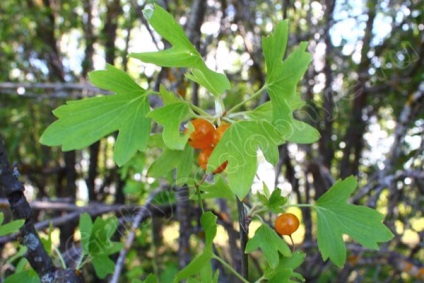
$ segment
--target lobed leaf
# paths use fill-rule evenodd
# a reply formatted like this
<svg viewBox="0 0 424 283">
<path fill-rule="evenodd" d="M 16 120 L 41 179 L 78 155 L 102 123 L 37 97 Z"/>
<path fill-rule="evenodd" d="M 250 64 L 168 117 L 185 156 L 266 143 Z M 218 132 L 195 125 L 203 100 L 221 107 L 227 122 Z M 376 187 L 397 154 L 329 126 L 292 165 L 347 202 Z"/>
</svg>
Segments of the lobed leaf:
<svg viewBox="0 0 424 283">
<path fill-rule="evenodd" d="M 343 239 L 343 234 L 349 235 L 354 240 L 366 247 L 372 249 L 378 249 L 378 243 L 388 241 L 393 238 L 392 232 L 382 223 L 384 216 L 380 213 L 368 207 L 352 205 L 347 203 L 347 200 L 356 188 L 357 183 L 355 177 L 349 177 L 342 181 L 339 180 L 323 195 L 319 198 L 314 206 L 317 213 L 317 234 L 318 246 L 324 261 L 328 258 L 335 264 L 340 267 L 344 265 L 346 258 L 346 248 Z"/>
<path fill-rule="evenodd" d="M 233 201 L 235 201 L 235 196 L 228 185 L 223 178 L 221 174 L 214 176 L 214 183 L 204 182 L 202 183 L 200 187 L 200 191 L 202 192 L 202 197 L 203 199 L 218 198 L 224 198 Z"/>
<path fill-rule="evenodd" d="M 217 217 L 211 212 L 209 211 L 202 214 L 200 221 L 203 229 L 205 233 L 205 249 L 209 249 L 211 252 L 212 250 L 213 239 L 215 238 L 217 230 L 217 223 L 216 225 Z"/>
<path fill-rule="evenodd" d="M 117 252 L 121 249 L 123 245 L 119 242 L 115 242 L 111 241 L 111 238 L 114 234 L 118 226 L 118 221 L 116 217 L 111 217 L 105 220 L 100 217 L 97 217 L 92 227 L 92 230 L 90 235 L 89 250 L 89 254 L 92 256 L 113 254 Z"/>
<path fill-rule="evenodd" d="M 60 107 L 53 111 L 54 115 L 60 119 L 53 123 L 45 130 L 40 139 L 40 143 L 50 146 L 62 146 L 62 150 L 66 151 L 84 148 L 105 136 L 115 131 L 119 131 L 114 149 L 114 160 L 120 167 L 124 164 L 138 151 L 144 151 L 147 146 L 151 127 L 151 122 L 146 116 L 150 109 L 146 91 L 140 87 L 124 72 L 112 66 L 108 65 L 106 71 L 96 71 L 91 74 L 90 78 L 99 86 L 115 91 L 117 95 L 104 96 L 89 98 L 76 101 L 70 101 L 65 105 Z"/>
<path fill-rule="evenodd" d="M 168 49 L 154 52 L 132 53 L 129 57 L 135 58 L 147 63 L 152 63 L 158 66 L 169 67 L 179 67 L 192 68 L 192 73 L 187 75 L 188 78 L 203 86 L 214 95 L 218 96 L 222 94 L 230 87 L 230 83 L 224 74 L 218 73 L 211 70 L 207 67 L 199 53 L 186 36 L 183 29 L 169 13 L 157 4 L 153 4 L 153 8 L 149 7 L 143 11 L 145 17 L 157 33 L 158 33 L 173 46 Z"/>
<path fill-rule="evenodd" d="M 228 177 L 228 182 L 232 191 L 241 199 L 248 193 L 253 182 L 257 167 L 257 153 L 258 149 L 262 150 L 267 160 L 275 165 L 278 159 L 278 154 L 277 145 L 283 141 L 280 135 L 270 123 L 264 120 L 256 121 L 243 121 L 232 124 L 224 134 L 211 155 L 208 162 L 208 171 L 211 172 L 220 166 L 223 162 L 228 161 L 227 171 Z"/>
<path fill-rule="evenodd" d="M 151 112 L 146 116 L 154 120 L 159 124 L 163 126 L 163 139 L 166 146 L 171 149 L 176 150 L 183 150 L 188 140 L 189 135 L 182 134 L 180 127 L 181 123 L 187 119 L 189 115 L 190 109 L 189 105 L 183 101 L 176 102 L 170 103 L 162 107 L 156 109 Z"/>
<path fill-rule="evenodd" d="M 302 275 L 294 271 L 297 268 L 303 263 L 305 256 L 303 252 L 296 251 L 289 257 L 281 257 L 278 265 L 275 269 L 270 268 L 266 269 L 264 274 L 264 278 L 269 280 L 268 283 L 293 283 L 301 281 L 305 281 Z M 292 280 L 293 277 L 297 280 Z"/>
<path fill-rule="evenodd" d="M 250 253 L 259 248 L 261 248 L 264 256 L 271 268 L 274 269 L 277 267 L 280 261 L 280 254 L 287 257 L 291 255 L 291 251 L 285 241 L 273 230 L 266 224 L 262 224 L 256 231 L 254 236 L 249 240 L 246 246 L 245 253 Z"/>
<path fill-rule="evenodd" d="M 205 247 L 202 253 L 192 260 L 184 269 L 177 273 L 175 277 L 174 282 L 180 282 L 180 280 L 185 279 L 197 274 L 201 274 L 203 279 L 206 273 L 208 275 L 208 279 L 212 279 L 212 269 L 210 261 L 213 257 L 212 246 L 217 230 L 217 226 L 216 222 L 217 218 L 213 213 L 209 211 L 202 215 L 200 221 L 203 229 L 205 233 Z M 216 273 L 214 278 L 217 278 Z M 203 280 L 202 282 L 209 282 Z M 215 280 L 210 282 L 215 282 Z"/>
<path fill-rule="evenodd" d="M 266 86 L 270 97 L 273 124 L 284 136 L 287 141 L 299 143 L 312 143 L 319 139 L 320 136 L 318 131 L 312 127 L 302 122 L 296 120 L 293 116 L 292 112 L 304 104 L 296 90 L 296 86 L 303 77 L 312 59 L 311 55 L 305 51 L 307 43 L 303 42 L 284 60 L 282 60 L 285 53 L 288 37 L 288 21 L 283 21 L 278 23 L 273 33 L 266 38 L 263 38 L 262 43 L 263 51 L 267 68 Z"/>
<path fill-rule="evenodd" d="M 176 185 L 182 185 L 188 182 L 189 176 L 191 175 L 192 171 L 194 156 L 194 149 L 187 144 L 184 150 L 173 150 L 166 148 L 162 154 L 153 162 L 151 166 L 148 170 L 148 175 L 154 177 L 164 177 L 168 173 L 177 168 L 176 177 Z"/>
<path fill-rule="evenodd" d="M 92 263 L 94 267 L 96 273 L 99 278 L 102 279 L 106 277 L 109 274 L 113 273 L 115 268 L 115 264 L 108 256 L 102 255 L 97 255 L 92 258 Z"/>
</svg>

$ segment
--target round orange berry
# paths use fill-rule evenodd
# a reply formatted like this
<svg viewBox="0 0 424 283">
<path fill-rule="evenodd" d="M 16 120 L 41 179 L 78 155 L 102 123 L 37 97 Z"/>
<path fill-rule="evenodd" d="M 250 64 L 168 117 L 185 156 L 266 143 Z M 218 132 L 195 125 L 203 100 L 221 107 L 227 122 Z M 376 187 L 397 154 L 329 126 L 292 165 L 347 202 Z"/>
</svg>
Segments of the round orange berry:
<svg viewBox="0 0 424 283">
<path fill-rule="evenodd" d="M 213 145 L 216 146 L 221 139 L 224 133 L 224 132 L 232 125 L 224 122 L 216 129 L 215 133 L 214 131 L 213 141 Z"/>
<path fill-rule="evenodd" d="M 296 215 L 295 215 L 291 213 L 283 213 L 278 216 L 275 221 L 275 229 L 279 235 L 290 235 L 296 231 L 298 229 L 299 225 L 299 220 Z"/>
<path fill-rule="evenodd" d="M 215 148 L 210 147 L 208 148 L 202 149 L 198 156 L 198 163 L 200 167 L 204 170 L 206 170 L 207 166 L 208 160 L 214 149 Z M 211 173 L 216 174 L 223 172 L 222 171 L 227 167 L 228 161 L 226 161 L 223 163 L 216 169 Z"/>
<path fill-rule="evenodd" d="M 216 130 L 213 124 L 208 121 L 204 119 L 195 119 L 190 122 L 193 126 L 194 127 L 194 131 L 190 134 L 189 139 L 188 141 L 191 146 L 196 149 L 204 149 L 210 147 L 211 147 L 213 140 L 214 134 Z"/>
</svg>

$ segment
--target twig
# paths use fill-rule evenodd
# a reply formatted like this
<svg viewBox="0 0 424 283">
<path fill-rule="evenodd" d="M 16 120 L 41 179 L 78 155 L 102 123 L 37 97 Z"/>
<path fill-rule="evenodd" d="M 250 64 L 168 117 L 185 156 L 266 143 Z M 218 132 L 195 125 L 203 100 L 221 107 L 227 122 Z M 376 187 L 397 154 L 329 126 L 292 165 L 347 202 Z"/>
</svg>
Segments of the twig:
<svg viewBox="0 0 424 283">
<path fill-rule="evenodd" d="M 0 137 L 0 189 L 4 191 L 8 199 L 14 219 L 24 219 L 25 223 L 20 230 L 20 240 L 22 244 L 28 248 L 25 257 L 39 276 L 42 283 L 55 282 L 82 283 L 84 280 L 81 274 L 77 274 L 71 269 L 59 269 L 54 266 L 52 260 L 47 253 L 42 244 L 38 234 L 34 226 L 32 219 L 32 211 L 24 195 L 24 186 L 18 180 L 19 173 L 16 168 L 12 169 L 7 158 L 2 139 Z"/>
<path fill-rule="evenodd" d="M 42 230 L 49 227 L 51 225 L 55 227 L 61 225 L 65 224 L 78 218 L 82 213 L 86 212 L 94 217 L 110 212 L 122 210 L 132 210 L 136 208 L 133 206 L 111 205 L 113 206 L 96 204 L 91 206 L 79 207 L 75 205 L 62 203 L 52 204 L 49 205 L 45 202 L 34 202 L 29 205 L 34 209 L 48 209 L 66 211 L 74 211 L 67 214 L 59 217 L 39 222 L 34 225 L 37 230 Z M 11 234 L 6 236 L 0 237 L 0 244 L 1 244 L 16 240 L 18 238 L 18 234 Z M 2 204 L 4 200 L 0 199 L 0 204 Z M 62 209 L 59 208 L 62 204 Z"/>
<path fill-rule="evenodd" d="M 50 98 L 57 98 L 74 99 L 84 97 L 93 96 L 97 94 L 111 94 L 110 91 L 103 90 L 96 87 L 91 84 L 87 83 L 22 83 L 4 82 L 0 84 L 0 89 L 2 94 L 14 95 L 18 95 L 23 97 L 27 97 L 39 99 Z"/>
<path fill-rule="evenodd" d="M 111 279 L 109 282 L 112 283 L 117 283 L 124 266 L 126 256 L 129 250 L 130 249 L 135 238 L 136 231 L 137 231 L 141 223 L 152 216 L 152 210 L 154 207 L 150 204 L 154 198 L 158 193 L 163 191 L 163 188 L 158 188 L 151 193 L 146 201 L 145 205 L 139 208 L 137 213 L 133 219 L 133 221 L 125 242 L 125 247 L 121 250 L 118 258 L 115 264 L 115 269 Z"/>
<path fill-rule="evenodd" d="M 240 241 L 241 263 L 241 268 L 240 273 L 243 277 L 247 279 L 248 277 L 248 257 L 245 251 L 248 239 L 248 234 L 249 224 L 246 218 L 244 203 L 237 197 L 237 204 L 239 217 L 240 237 Z"/>
<path fill-rule="evenodd" d="M 190 248 L 190 244 L 189 242 L 192 231 L 191 218 L 191 207 L 189 199 L 189 193 L 187 184 L 182 186 L 183 187 L 176 188 L 176 198 L 177 202 L 176 213 L 176 217 L 179 223 L 178 253 L 179 267 L 182 269 L 190 263 L 191 259 Z"/>
</svg>

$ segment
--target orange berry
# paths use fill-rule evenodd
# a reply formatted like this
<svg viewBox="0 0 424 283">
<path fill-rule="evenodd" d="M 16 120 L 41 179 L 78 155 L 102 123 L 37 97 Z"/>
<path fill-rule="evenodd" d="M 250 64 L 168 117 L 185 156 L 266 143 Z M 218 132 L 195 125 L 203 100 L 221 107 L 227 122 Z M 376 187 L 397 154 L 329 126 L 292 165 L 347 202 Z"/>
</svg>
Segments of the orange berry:
<svg viewBox="0 0 424 283">
<path fill-rule="evenodd" d="M 202 119 L 195 119 L 190 122 L 193 126 L 194 127 L 194 131 L 190 134 L 188 143 L 194 148 L 197 149 L 204 149 L 210 147 L 211 147 L 213 140 L 214 134 L 216 130 L 213 124 L 206 120 Z M 187 129 L 185 132 L 187 133 Z"/>
<path fill-rule="evenodd" d="M 224 133 L 224 132 L 232 125 L 224 122 L 216 129 L 215 133 L 214 131 L 213 141 L 213 145 L 216 146 L 221 139 Z"/>
<path fill-rule="evenodd" d="M 210 147 L 208 148 L 202 149 L 198 156 L 198 163 L 200 167 L 204 170 L 206 170 L 207 166 L 208 160 L 214 149 L 215 148 Z M 216 174 L 217 174 L 223 171 L 226 167 L 228 163 L 228 161 L 226 161 L 223 163 L 216 169 L 211 173 Z"/>
<path fill-rule="evenodd" d="M 201 151 L 198 156 L 198 163 L 200 167 L 204 170 L 206 170 L 207 166 L 208 160 L 214 148 L 210 147 L 202 150 Z"/>
<path fill-rule="evenodd" d="M 279 235 L 290 235 L 296 231 L 298 229 L 299 225 L 299 220 L 296 215 L 295 215 L 291 213 L 283 213 L 278 216 L 275 221 L 275 229 Z"/>
</svg>

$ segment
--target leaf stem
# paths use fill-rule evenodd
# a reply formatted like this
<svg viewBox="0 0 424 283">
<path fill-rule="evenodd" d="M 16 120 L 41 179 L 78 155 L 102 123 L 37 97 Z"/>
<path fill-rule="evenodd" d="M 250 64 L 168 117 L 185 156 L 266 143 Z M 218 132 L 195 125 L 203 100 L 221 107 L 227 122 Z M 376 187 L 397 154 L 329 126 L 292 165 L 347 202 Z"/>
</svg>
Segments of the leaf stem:
<svg viewBox="0 0 424 283">
<path fill-rule="evenodd" d="M 67 266 L 61 253 L 58 248 L 54 245 L 52 245 L 52 248 L 53 250 L 57 255 L 61 264 L 63 269 L 66 269 L 67 267 Z"/>
<path fill-rule="evenodd" d="M 234 106 L 228 111 L 227 110 L 227 115 L 233 112 L 237 109 L 239 108 L 246 103 L 252 100 L 263 93 L 267 87 L 267 86 L 265 83 L 262 87 L 248 98 L 244 100 L 238 104 Z"/>
<path fill-rule="evenodd" d="M 214 254 L 213 253 L 213 258 L 217 260 L 218 261 L 229 270 L 238 278 L 244 283 L 249 283 L 249 281 L 248 281 L 242 276 L 231 266 L 224 260 L 218 256 Z"/>
<path fill-rule="evenodd" d="M 196 111 L 199 115 L 204 116 L 211 117 L 211 113 L 210 115 L 208 112 L 197 106 L 192 104 L 190 104 L 190 106 L 195 113 Z"/>
<path fill-rule="evenodd" d="M 198 199 L 199 205 L 201 209 L 203 215 L 205 213 L 204 209 L 203 202 L 199 187 L 206 179 L 208 175 L 206 174 L 204 174 L 202 178 L 199 182 L 200 183 L 195 183 L 196 192 Z"/>
<path fill-rule="evenodd" d="M 87 261 L 89 261 L 89 256 L 83 252 L 80 256 L 77 262 L 76 267 L 76 268 L 74 269 L 79 270 L 84 266 Z"/>
</svg>

